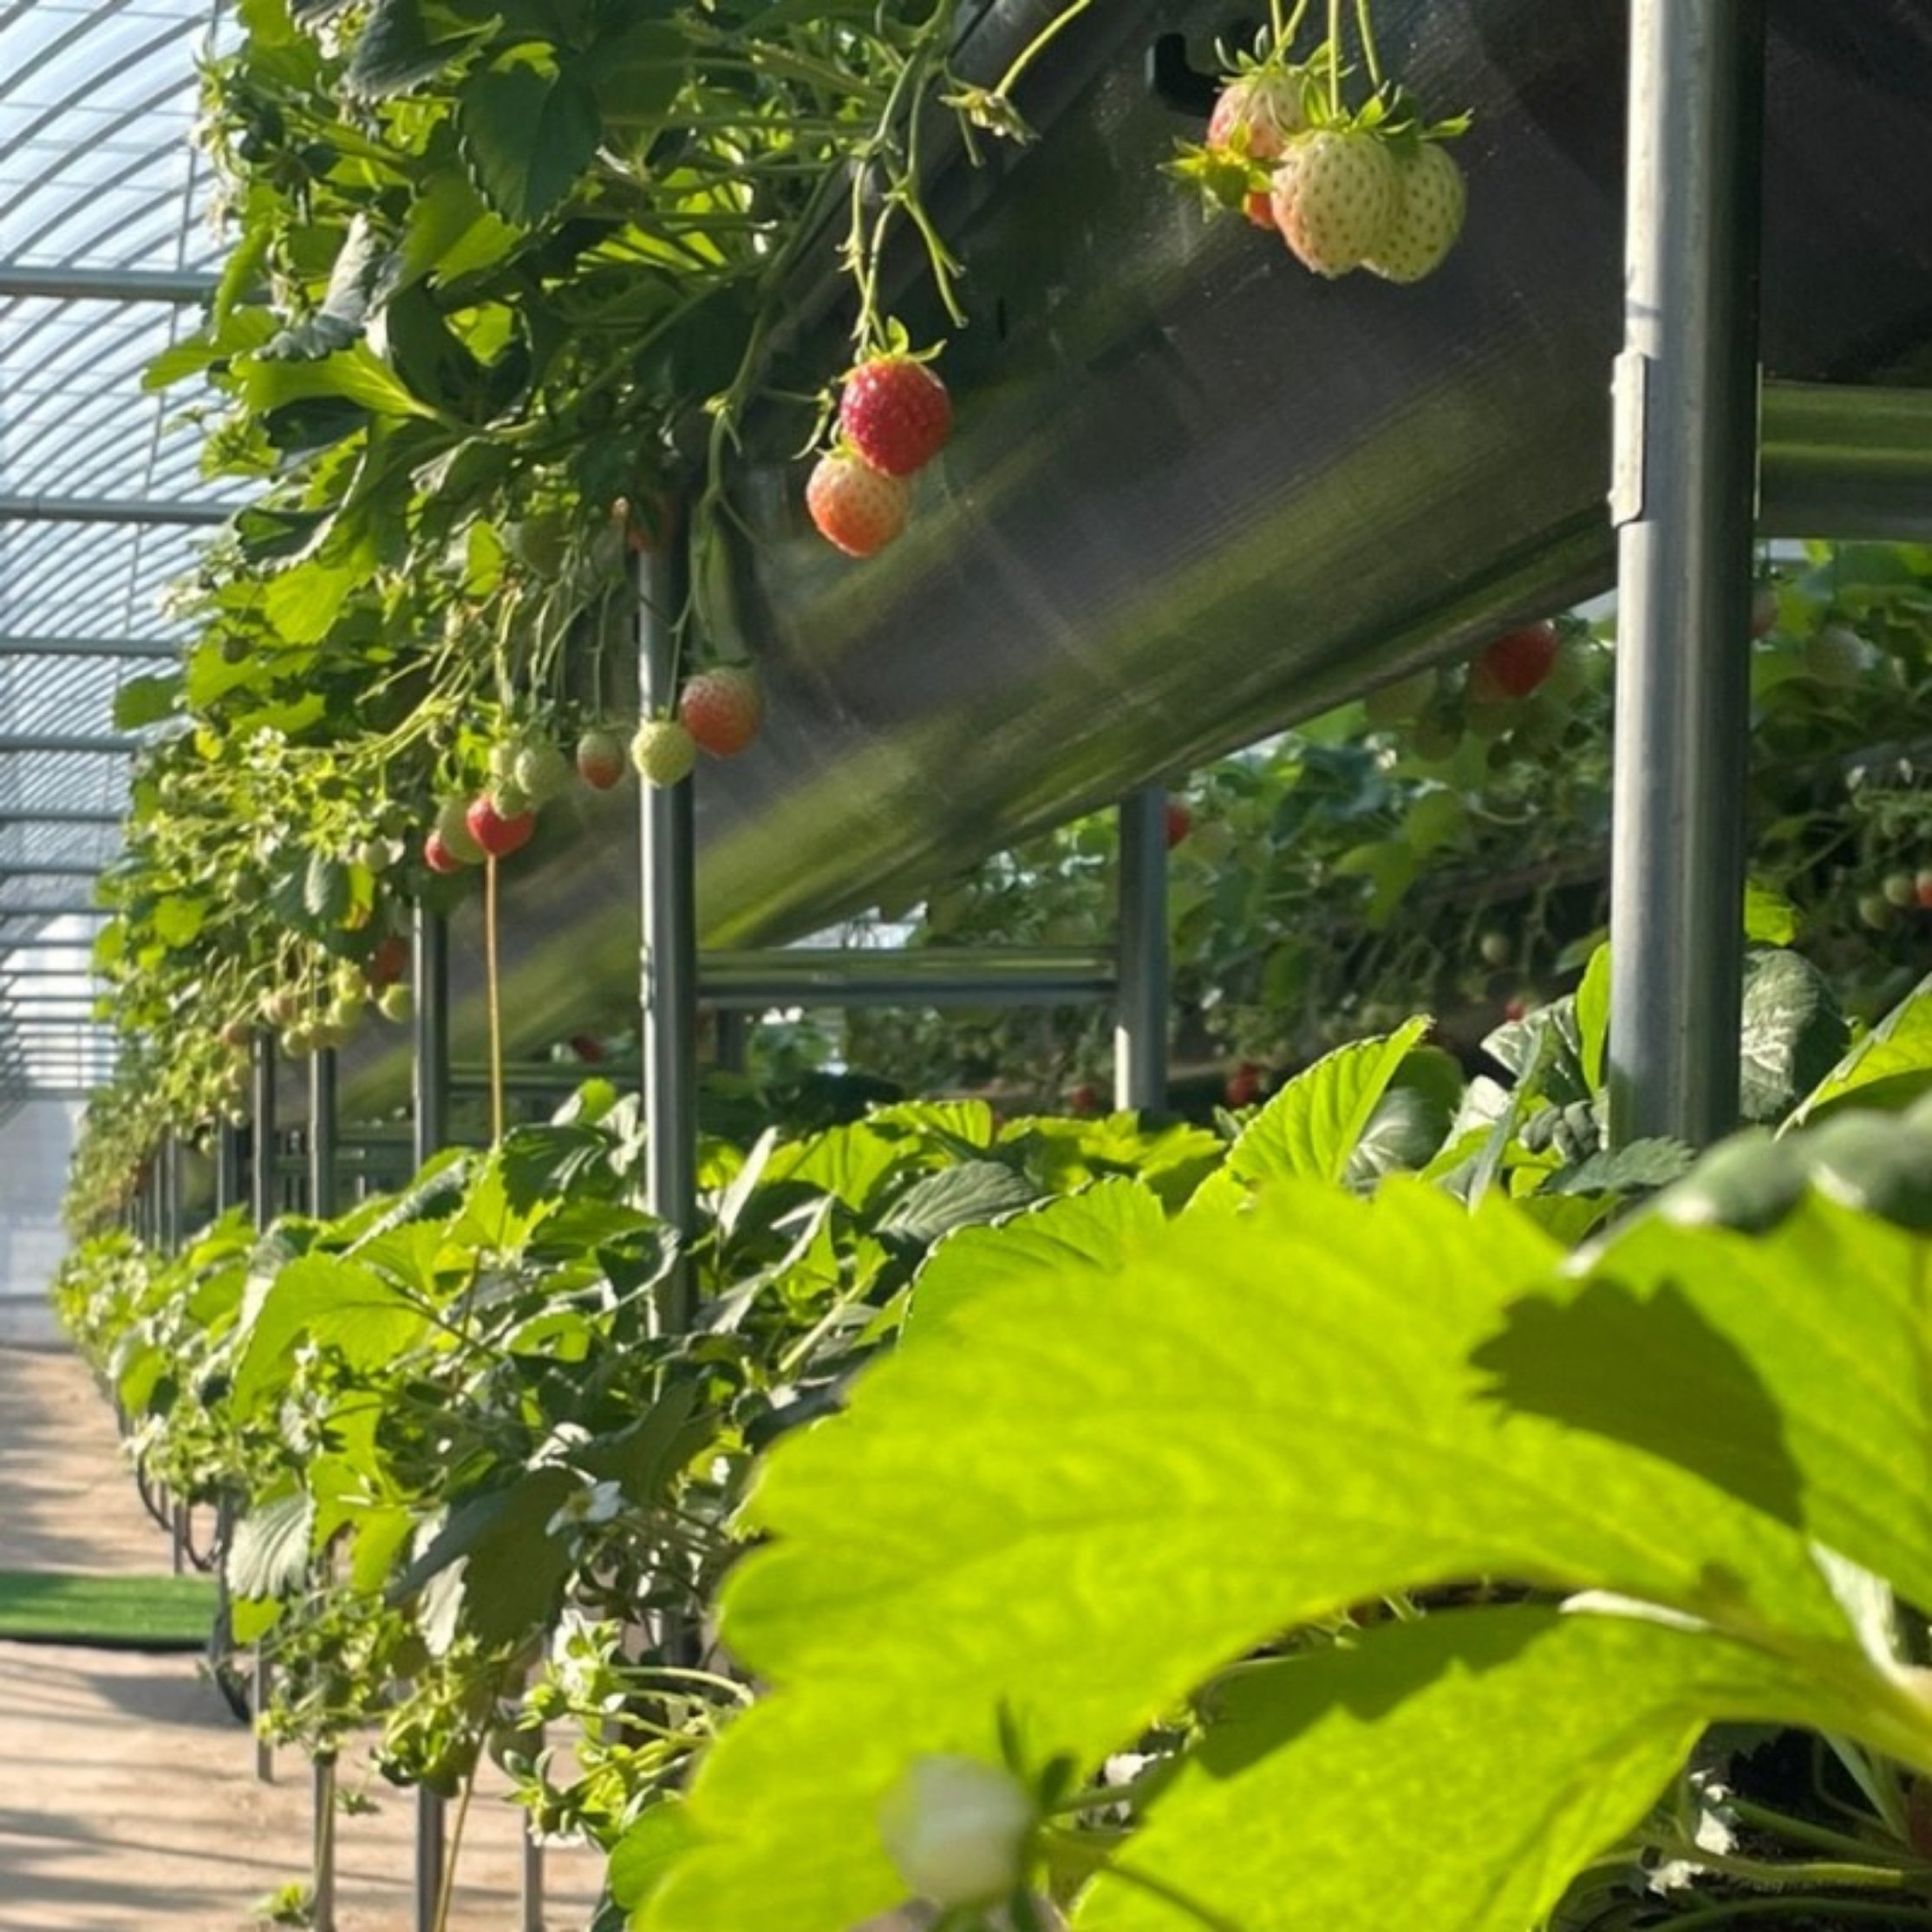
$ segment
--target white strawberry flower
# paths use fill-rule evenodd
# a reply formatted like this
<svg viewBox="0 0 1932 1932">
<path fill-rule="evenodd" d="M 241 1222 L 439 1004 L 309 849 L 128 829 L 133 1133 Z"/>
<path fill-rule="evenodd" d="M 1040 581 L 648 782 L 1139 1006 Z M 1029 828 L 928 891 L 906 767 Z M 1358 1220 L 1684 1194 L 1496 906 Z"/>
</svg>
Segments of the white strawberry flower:
<svg viewBox="0 0 1932 1932">
<path fill-rule="evenodd" d="M 614 1480 L 594 1481 L 584 1476 L 581 1486 L 571 1493 L 547 1521 L 545 1533 L 553 1536 L 605 1523 L 615 1518 L 623 1507 L 621 1485 Z"/>
</svg>

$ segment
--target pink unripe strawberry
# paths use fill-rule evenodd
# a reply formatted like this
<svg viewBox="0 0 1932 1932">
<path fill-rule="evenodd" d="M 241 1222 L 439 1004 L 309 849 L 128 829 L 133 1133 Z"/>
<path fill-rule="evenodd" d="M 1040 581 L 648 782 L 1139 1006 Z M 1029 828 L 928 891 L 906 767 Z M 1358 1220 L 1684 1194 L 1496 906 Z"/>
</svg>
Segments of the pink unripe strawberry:
<svg viewBox="0 0 1932 1932">
<path fill-rule="evenodd" d="M 911 476 L 933 458 L 949 436 L 953 418 L 950 395 L 943 382 L 924 364 L 904 356 L 883 356 L 870 359 L 852 370 L 841 394 L 839 427 L 845 440 L 872 469 L 896 479 Z"/>
<path fill-rule="evenodd" d="M 806 495 L 808 511 L 819 532 L 838 548 L 856 558 L 871 557 L 898 538 L 910 514 L 911 486 L 904 480 L 886 475 L 852 454 L 836 451 L 821 458 L 808 480 Z"/>
<path fill-rule="evenodd" d="M 1224 86 L 1209 120 L 1205 145 L 1211 148 L 1230 148 L 1248 158 L 1264 162 L 1278 159 L 1289 140 L 1306 127 L 1302 82 L 1283 70 L 1261 70 L 1235 77 Z"/>
<path fill-rule="evenodd" d="M 599 791 L 613 788 L 623 778 L 626 760 L 623 744 L 617 733 L 600 728 L 594 728 L 582 734 L 576 747 L 575 760 L 578 770 L 584 783 Z"/>
<path fill-rule="evenodd" d="M 680 695 L 676 716 L 702 750 L 715 757 L 729 757 L 745 749 L 757 735 L 763 718 L 763 694 L 755 673 L 745 666 L 725 666 L 702 672 L 689 680 Z"/>
<path fill-rule="evenodd" d="M 1276 224 L 1292 252 L 1313 271 L 1332 279 L 1353 270 L 1380 250 L 1392 232 L 1401 189 L 1398 165 L 1387 142 L 1369 132 L 1325 129 L 1300 134 L 1289 141 L 1273 175 L 1271 201 Z"/>
<path fill-rule="evenodd" d="M 1361 264 L 1382 278 L 1400 284 L 1413 284 L 1434 271 L 1447 255 L 1461 232 L 1466 207 L 1466 189 L 1459 167 L 1439 142 L 1424 142 L 1416 154 L 1398 163 L 1399 193 L 1395 216 L 1383 239 Z"/>
<path fill-rule="evenodd" d="M 461 871 L 465 864 L 451 852 L 441 831 L 433 829 L 427 836 L 423 848 L 423 857 L 430 870 L 441 874 L 450 874 Z"/>
</svg>

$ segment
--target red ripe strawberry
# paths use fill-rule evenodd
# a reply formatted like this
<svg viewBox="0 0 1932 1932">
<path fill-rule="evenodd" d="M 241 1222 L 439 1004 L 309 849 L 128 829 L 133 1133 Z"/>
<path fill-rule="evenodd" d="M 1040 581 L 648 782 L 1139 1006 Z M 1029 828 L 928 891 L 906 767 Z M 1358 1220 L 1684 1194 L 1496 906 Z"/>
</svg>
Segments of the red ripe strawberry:
<svg viewBox="0 0 1932 1932">
<path fill-rule="evenodd" d="M 1402 284 L 1420 281 L 1441 264 L 1461 232 L 1466 205 L 1466 190 L 1459 168 L 1440 143 L 1425 142 L 1413 158 L 1399 163 L 1400 187 L 1395 217 L 1383 241 L 1362 261 L 1362 265 L 1382 278 Z"/>
<path fill-rule="evenodd" d="M 500 813 L 495 801 L 485 794 L 470 803 L 466 817 L 469 832 L 487 856 L 500 858 L 510 855 L 527 844 L 535 829 L 535 813 L 528 808 L 509 813 Z"/>
<path fill-rule="evenodd" d="M 844 437 L 871 468 L 894 479 L 910 476 L 929 462 L 946 441 L 952 421 L 950 398 L 943 383 L 924 365 L 904 356 L 873 357 L 852 371 L 840 398 L 839 423 Z"/>
<path fill-rule="evenodd" d="M 1915 894 L 1918 906 L 1922 909 L 1932 910 L 1932 868 L 1917 871 L 1915 879 Z"/>
<path fill-rule="evenodd" d="M 763 695 L 757 676 L 747 666 L 726 666 L 702 672 L 689 680 L 679 696 L 677 716 L 701 749 L 717 758 L 729 757 L 745 749 L 757 735 L 763 718 Z"/>
<path fill-rule="evenodd" d="M 903 479 L 885 475 L 854 455 L 837 452 L 820 458 L 806 486 L 806 504 L 815 525 L 833 545 L 856 558 L 871 557 L 895 539 L 903 531 L 910 512 L 911 487 Z"/>
<path fill-rule="evenodd" d="M 449 874 L 462 871 L 465 862 L 452 853 L 441 830 L 432 830 L 426 838 L 423 848 L 423 857 L 431 871 L 442 874 Z"/>
<path fill-rule="evenodd" d="M 1092 1083 L 1083 1082 L 1070 1088 L 1066 1098 L 1069 1113 L 1082 1117 L 1091 1117 L 1100 1112 L 1100 1099 L 1099 1089 Z"/>
<path fill-rule="evenodd" d="M 366 976 L 370 988 L 379 991 L 400 981 L 409 964 L 409 944 L 401 935 L 392 934 L 380 941 L 371 954 L 366 968 Z"/>
<path fill-rule="evenodd" d="M 1165 806 L 1165 839 L 1166 848 L 1171 851 L 1185 839 L 1191 829 L 1193 821 L 1191 809 L 1185 801 L 1178 799 L 1169 799 Z"/>
<path fill-rule="evenodd" d="M 1259 1098 L 1262 1091 L 1261 1070 L 1250 1062 L 1243 1062 L 1227 1077 L 1224 1091 L 1224 1103 L 1230 1108 L 1239 1108 L 1251 1105 Z"/>
<path fill-rule="evenodd" d="M 1367 132 L 1329 129 L 1302 134 L 1289 141 L 1274 173 L 1271 197 L 1275 222 L 1289 247 L 1307 267 L 1328 278 L 1339 277 L 1379 251 L 1394 230 L 1400 197 L 1400 167 L 1385 140 Z"/>
<path fill-rule="evenodd" d="M 1492 641 L 1476 659 L 1471 669 L 1467 694 L 1476 704 L 1494 704 L 1525 696 L 1537 689 L 1548 676 L 1557 656 L 1558 641 L 1554 626 L 1545 621 L 1511 630 Z"/>
<path fill-rule="evenodd" d="M 599 791 L 612 789 L 623 778 L 626 762 L 624 747 L 617 734 L 598 727 L 584 732 L 575 748 L 575 763 L 584 783 Z"/>
<path fill-rule="evenodd" d="M 1753 640 L 1763 640 L 1776 628 L 1779 616 L 1777 586 L 1773 579 L 1761 577 L 1753 585 L 1750 632 Z"/>
</svg>

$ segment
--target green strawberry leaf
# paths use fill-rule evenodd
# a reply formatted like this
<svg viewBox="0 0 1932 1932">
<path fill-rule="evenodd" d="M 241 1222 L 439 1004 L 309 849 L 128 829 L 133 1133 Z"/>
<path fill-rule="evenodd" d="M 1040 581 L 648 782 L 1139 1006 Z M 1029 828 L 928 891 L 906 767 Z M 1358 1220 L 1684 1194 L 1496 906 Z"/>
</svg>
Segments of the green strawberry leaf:
<svg viewBox="0 0 1932 1932">
<path fill-rule="evenodd" d="M 956 1310 L 932 1346 L 911 1346 L 859 1377 L 845 1415 L 778 1446 L 748 1511 L 748 1526 L 771 1536 L 726 1585 L 722 1635 L 734 1654 L 776 1689 L 722 1735 L 692 1788 L 700 1844 L 666 1882 L 644 1922 L 656 1932 L 711 1932 L 716 1926 L 835 1932 L 894 1903 L 900 1888 L 876 1835 L 877 1806 L 915 1757 L 935 1752 L 994 1758 L 1010 1727 L 1039 1760 L 1093 1765 L 1217 1669 L 1283 1629 L 1397 1589 L 1485 1576 L 1617 1591 L 1700 1615 L 1743 1619 L 1825 1668 L 1863 1664 L 1805 1538 L 1664 1459 L 1485 1400 L 1468 1358 L 1523 1295 L 1550 1281 L 1561 1253 L 1504 1203 L 1472 1216 L 1424 1184 L 1397 1179 L 1365 1204 L 1325 1185 L 1278 1181 L 1239 1214 L 1189 1214 L 1137 1240 L 1117 1266 L 1065 1268 L 1052 1258 Z"/>
<path fill-rule="evenodd" d="M 1419 1046 L 1432 1022 L 1419 1016 L 1389 1036 L 1351 1043 L 1332 1052 L 1289 1081 L 1245 1127 L 1229 1152 L 1225 1171 L 1236 1179 L 1251 1184 L 1294 1177 L 1341 1180 L 1382 1100 L 1412 1051 Z"/>
<path fill-rule="evenodd" d="M 1743 1002 L 1741 1117 L 1748 1123 L 1777 1122 L 1798 1098 L 1826 1079 L 1845 1049 L 1849 1031 L 1835 995 L 1818 969 L 1798 954 L 1777 950 L 1753 952 L 1746 963 Z"/>
<path fill-rule="evenodd" d="M 594 158 L 602 127 L 597 97 L 579 77 L 522 62 L 475 73 L 463 85 L 455 112 L 460 148 L 480 190 L 494 211 L 506 221 L 527 226 L 556 209 Z"/>
<path fill-rule="evenodd" d="M 1198 1932 L 1205 1924 L 1254 1932 L 1385 1932 L 1390 1872 L 1401 1873 L 1401 1922 L 1443 1932 L 1516 1932 L 1543 1921 L 1576 1870 L 1640 1823 L 1707 1725 L 1718 1718 L 1843 1727 L 1843 1703 L 1798 1668 L 1710 1633 L 1624 1617 L 1512 1606 L 1447 1613 L 1368 1631 L 1350 1648 L 1238 1668 L 1205 1696 L 1206 1738 L 1152 1806 L 1152 1822 L 1117 1860 L 1120 1874 L 1144 1875 L 1151 1885 L 1102 1872 L 1073 1919 L 1076 1932 Z"/>
<path fill-rule="evenodd" d="M 1793 1127 L 1819 1113 L 1855 1099 L 1862 1106 L 1903 1108 L 1932 1087 L 1932 976 L 1928 976 L 1869 1034 L 1853 1046 L 1795 1109 L 1787 1125 Z"/>
</svg>

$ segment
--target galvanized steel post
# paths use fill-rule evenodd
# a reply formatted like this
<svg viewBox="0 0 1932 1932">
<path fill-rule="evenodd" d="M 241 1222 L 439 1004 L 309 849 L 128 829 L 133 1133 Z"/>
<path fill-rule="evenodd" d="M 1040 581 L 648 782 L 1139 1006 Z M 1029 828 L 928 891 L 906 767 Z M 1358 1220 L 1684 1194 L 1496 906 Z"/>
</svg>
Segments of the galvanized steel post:
<svg viewBox="0 0 1932 1932">
<path fill-rule="evenodd" d="M 1114 1105 L 1120 1109 L 1151 1110 L 1163 1106 L 1166 1099 L 1169 1006 L 1167 899 L 1166 791 L 1161 785 L 1137 788 L 1119 807 L 1118 998 L 1115 1031 Z"/>
<path fill-rule="evenodd" d="M 1755 506 L 1761 151 L 1765 32 L 1763 0 L 1631 0 L 1625 346 L 1617 365 L 1613 514 L 1620 531 L 1609 1081 L 1612 1132 L 1618 1144 L 1660 1134 L 1703 1145 L 1734 1126 L 1739 1102 L 1751 552 Z"/>
</svg>

